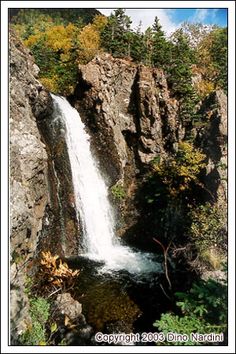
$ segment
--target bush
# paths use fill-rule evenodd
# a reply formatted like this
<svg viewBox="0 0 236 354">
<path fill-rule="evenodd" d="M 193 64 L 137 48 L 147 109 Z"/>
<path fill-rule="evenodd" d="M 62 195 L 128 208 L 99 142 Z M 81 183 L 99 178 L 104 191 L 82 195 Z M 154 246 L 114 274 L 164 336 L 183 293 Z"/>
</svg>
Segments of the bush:
<svg viewBox="0 0 236 354">
<path fill-rule="evenodd" d="M 194 283 L 192 287 L 188 293 L 184 293 L 180 292 L 175 294 L 178 299 L 177 306 L 181 309 L 182 317 L 171 313 L 166 313 L 161 315 L 161 319 L 155 322 L 154 325 L 156 327 L 166 335 L 169 332 L 174 332 L 180 334 L 187 334 L 189 337 L 191 333 L 203 333 L 207 334 L 213 332 L 217 333 L 226 332 L 227 322 L 227 290 L 226 281 L 218 282 L 212 279 L 205 281 L 202 280 L 197 283 Z M 201 343 L 193 342 L 190 340 L 184 343 L 186 345 L 194 345 L 205 344 Z M 173 342 L 174 345 L 183 345 L 183 342 Z M 171 343 L 166 342 L 167 345 Z"/>
<path fill-rule="evenodd" d="M 200 261 L 205 265 L 214 269 L 219 268 L 222 261 L 223 257 L 226 252 L 227 244 L 227 229 L 226 216 L 222 210 L 216 205 L 212 205 L 209 203 L 204 204 L 206 205 L 201 205 L 196 208 L 192 209 L 189 213 L 189 217 L 191 220 L 190 232 L 190 236 L 199 254 Z"/>
<path fill-rule="evenodd" d="M 47 321 L 49 317 L 49 313 L 50 305 L 47 300 L 41 297 L 36 297 L 38 298 L 34 298 L 30 299 L 30 314 L 32 321 L 32 323 L 26 331 L 22 334 L 20 338 L 20 342 L 24 345 L 42 345 L 46 344 L 46 330 L 45 326 Z"/>
<path fill-rule="evenodd" d="M 58 331 L 57 323 L 53 321 L 53 316 L 49 320 L 50 310 L 50 302 L 43 297 L 47 296 L 48 298 L 57 294 L 59 290 L 65 292 L 75 286 L 75 283 L 80 272 L 79 270 L 72 270 L 67 264 L 60 259 L 58 255 L 52 255 L 50 251 L 42 252 L 42 256 L 38 265 L 39 269 L 35 274 L 32 281 L 32 277 L 27 277 L 26 280 L 25 292 L 29 298 L 30 307 L 29 312 L 31 319 L 31 323 L 28 328 L 20 337 L 20 341 L 22 345 L 55 345 L 55 338 L 54 334 Z"/>
<path fill-rule="evenodd" d="M 115 185 L 111 187 L 111 192 L 114 199 L 120 201 L 124 199 L 126 195 L 125 191 L 123 186 L 119 184 L 115 184 Z"/>
<path fill-rule="evenodd" d="M 182 192 L 188 190 L 193 182 L 198 183 L 198 176 L 201 171 L 206 165 L 204 161 L 206 157 L 201 151 L 188 142 L 179 142 L 178 150 L 173 157 L 169 157 L 159 162 L 154 161 L 153 168 L 156 173 L 166 187 L 168 191 L 171 196 L 177 196 Z"/>
</svg>

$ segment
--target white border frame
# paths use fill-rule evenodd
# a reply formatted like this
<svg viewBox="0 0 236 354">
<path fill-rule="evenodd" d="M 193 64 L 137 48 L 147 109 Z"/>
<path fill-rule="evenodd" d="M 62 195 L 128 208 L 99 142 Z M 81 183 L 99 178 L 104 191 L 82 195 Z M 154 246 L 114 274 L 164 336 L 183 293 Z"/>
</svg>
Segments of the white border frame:
<svg viewBox="0 0 236 354">
<path fill-rule="evenodd" d="M 1 101 L 1 148 L 1 187 L 2 195 L 1 202 L 2 218 L 1 229 L 1 266 L 2 271 L 1 284 L 2 295 L 1 310 L 1 348 L 3 353 L 74 353 L 80 352 L 85 353 L 93 352 L 94 353 L 124 353 L 128 352 L 133 353 L 143 353 L 147 352 L 154 353 L 167 353 L 171 352 L 180 353 L 234 353 L 235 345 L 235 245 L 235 141 L 235 1 L 134 1 L 31 1 L 1 1 L 1 94 L 2 92 Z M 8 213 L 7 209 L 8 201 L 8 91 L 8 8 L 51 8 L 55 7 L 74 8 L 118 8 L 180 8 L 228 8 L 229 48 L 229 66 L 228 70 L 229 74 L 228 115 L 228 140 L 229 144 L 228 155 L 229 166 L 228 173 L 228 182 L 229 192 L 228 202 L 229 248 L 228 252 L 229 266 L 229 298 L 228 302 L 229 306 L 229 342 L 228 346 L 203 346 L 195 347 L 185 346 L 158 347 L 152 346 L 146 347 L 132 346 L 116 347 L 107 346 L 65 347 L 46 347 L 8 346 L 8 328 L 7 319 L 9 319 L 8 312 L 8 296 L 7 289 L 9 289 L 8 242 Z"/>
</svg>

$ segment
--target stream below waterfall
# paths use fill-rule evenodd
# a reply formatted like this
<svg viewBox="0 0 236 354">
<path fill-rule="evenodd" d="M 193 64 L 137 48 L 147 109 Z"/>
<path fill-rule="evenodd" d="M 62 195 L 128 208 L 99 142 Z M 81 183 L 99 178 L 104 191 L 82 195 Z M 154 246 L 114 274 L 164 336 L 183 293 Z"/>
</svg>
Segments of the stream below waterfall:
<svg viewBox="0 0 236 354">
<path fill-rule="evenodd" d="M 58 96 L 52 95 L 54 103 L 54 118 L 62 121 L 65 128 L 65 138 L 67 146 L 71 169 L 75 200 L 75 205 L 78 221 L 82 228 L 81 252 L 78 256 L 68 260 L 70 266 L 81 270 L 76 289 L 76 298 L 82 305 L 84 314 L 89 325 L 91 325 L 94 331 L 101 331 L 107 333 L 115 333 L 154 332 L 153 322 L 157 319 L 157 315 L 168 308 L 168 301 L 160 286 L 160 278 L 164 277 L 160 259 L 157 255 L 134 249 L 122 243 L 115 235 L 115 221 L 113 209 L 108 197 L 108 188 L 99 170 L 99 165 L 92 155 L 90 148 L 90 138 L 78 113 L 69 103 L 66 99 Z"/>
</svg>

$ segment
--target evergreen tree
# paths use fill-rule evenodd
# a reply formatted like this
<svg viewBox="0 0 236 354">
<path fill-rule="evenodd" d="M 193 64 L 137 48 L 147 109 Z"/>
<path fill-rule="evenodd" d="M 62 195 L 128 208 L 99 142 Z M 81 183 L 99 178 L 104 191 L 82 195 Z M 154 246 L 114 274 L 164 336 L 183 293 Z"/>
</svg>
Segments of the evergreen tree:
<svg viewBox="0 0 236 354">
<path fill-rule="evenodd" d="M 210 53 L 214 69 L 215 69 L 215 74 L 213 79 L 213 83 L 214 81 L 216 88 L 217 86 L 223 89 L 227 92 L 227 28 L 219 28 L 214 31 L 214 35 L 212 40 L 212 44 L 210 48 Z"/>
<path fill-rule="evenodd" d="M 144 61 L 145 53 L 144 40 L 144 36 L 142 32 L 141 31 L 141 21 L 138 27 L 135 31 L 129 31 L 130 48 L 130 52 L 129 54 L 130 56 L 135 62 L 140 63 Z"/>
<path fill-rule="evenodd" d="M 167 68 L 168 76 L 168 83 L 172 92 L 173 96 L 179 100 L 179 116 L 183 123 L 186 124 L 190 123 L 194 118 L 196 104 L 199 99 L 193 87 L 192 82 L 192 65 L 195 61 L 193 49 L 190 48 L 187 38 L 183 33 L 182 29 L 176 31 L 172 37 L 170 66 Z"/>
<path fill-rule="evenodd" d="M 156 16 L 154 22 L 152 29 L 152 47 L 153 45 L 152 57 L 151 61 L 153 66 L 158 67 L 164 68 L 165 67 L 169 64 L 170 58 L 170 46 L 168 42 L 165 37 L 164 31 L 163 31 L 158 18 Z"/>
<path fill-rule="evenodd" d="M 121 57 L 128 56 L 130 53 L 131 44 L 130 28 L 131 23 L 130 17 L 127 16 L 124 9 L 117 9 L 109 16 L 107 25 L 106 25 L 101 34 L 101 39 L 103 48 L 111 53 L 114 57 Z"/>
<path fill-rule="evenodd" d="M 144 50 L 145 48 L 144 64 L 150 66 L 152 65 L 153 47 L 153 37 L 152 28 L 150 27 L 148 27 L 145 32 L 144 35 L 143 40 Z"/>
</svg>

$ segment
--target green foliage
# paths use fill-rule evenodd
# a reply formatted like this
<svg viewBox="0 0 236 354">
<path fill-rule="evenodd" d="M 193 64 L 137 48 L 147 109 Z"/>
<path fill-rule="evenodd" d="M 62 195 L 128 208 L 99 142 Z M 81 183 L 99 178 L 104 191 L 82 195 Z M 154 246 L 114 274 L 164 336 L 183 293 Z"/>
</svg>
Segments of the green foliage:
<svg viewBox="0 0 236 354">
<path fill-rule="evenodd" d="M 146 49 L 144 45 L 144 35 L 141 31 L 141 23 L 136 30 L 137 31 L 134 31 L 130 32 L 131 36 L 130 43 L 130 53 L 129 53 L 131 57 L 134 61 L 139 63 L 144 61 L 144 60 L 146 53 Z"/>
<path fill-rule="evenodd" d="M 223 257 L 226 252 L 227 246 L 227 227 L 226 216 L 222 209 L 216 205 L 212 205 L 209 203 L 204 204 L 197 207 L 191 209 L 189 213 L 189 217 L 191 220 L 191 226 L 189 232 L 190 237 L 196 248 L 198 252 L 202 264 L 215 269 L 219 268 Z"/>
<path fill-rule="evenodd" d="M 94 57 L 100 47 L 100 32 L 107 21 L 104 16 L 95 16 L 92 24 L 82 27 L 82 23 L 76 14 L 78 12 L 70 9 L 63 12 L 59 10 L 44 12 L 40 10 L 28 9 L 20 10 L 12 20 L 13 26 L 23 40 L 25 45 L 29 47 L 34 56 L 36 63 L 40 69 L 40 78 L 45 87 L 52 92 L 67 95 L 72 93 L 77 82 L 78 72 L 78 63 L 86 63 Z M 71 17 L 71 21 L 67 20 Z"/>
<path fill-rule="evenodd" d="M 30 311 L 31 317 L 33 321 L 37 321 L 41 323 L 41 324 L 45 324 L 48 319 L 49 315 L 49 311 L 50 305 L 44 298 L 40 297 L 36 298 L 32 298 L 30 302 Z"/>
<path fill-rule="evenodd" d="M 23 262 L 25 257 L 18 252 L 19 251 L 13 250 L 13 252 L 11 254 L 11 264 L 16 263 L 16 265 L 17 265 Z"/>
<path fill-rule="evenodd" d="M 224 248 L 226 240 L 226 216 L 220 208 L 216 205 L 212 205 L 209 203 L 204 204 L 190 211 L 189 215 L 192 221 L 191 230 L 191 237 L 195 240 L 197 245 L 201 248 L 208 248 L 214 245 L 218 248 Z"/>
<path fill-rule="evenodd" d="M 214 78 L 215 85 L 223 89 L 227 92 L 227 29 L 225 28 L 217 29 L 214 31 L 214 35 L 211 46 L 210 51 L 214 69 L 216 70 L 216 74 Z"/>
<path fill-rule="evenodd" d="M 77 25 L 82 24 L 86 25 L 91 22 L 96 15 L 99 15 L 99 11 L 95 9 L 66 8 L 60 9 L 40 8 L 42 9 L 11 9 L 11 22 L 17 24 L 23 24 L 28 23 L 33 24 L 38 18 L 47 16 L 52 18 L 53 22 L 57 24 L 68 25 L 69 23 L 73 23 Z"/>
<path fill-rule="evenodd" d="M 131 42 L 130 29 L 131 21 L 129 17 L 125 13 L 125 9 L 116 9 L 108 18 L 108 22 L 101 34 L 102 46 L 115 57 L 124 57 L 130 55 L 130 40 Z"/>
<path fill-rule="evenodd" d="M 179 29 L 174 32 L 170 38 L 166 37 L 157 17 L 152 25 L 142 34 L 140 25 L 135 32 L 131 27 L 131 18 L 125 14 L 125 9 L 117 9 L 107 18 L 94 9 L 11 9 L 11 25 L 31 50 L 41 70 L 40 77 L 49 90 L 67 95 L 73 91 L 77 80 L 77 65 L 86 63 L 99 53 L 104 50 L 116 57 L 127 58 L 146 65 L 162 68 L 166 72 L 168 84 L 173 96 L 179 100 L 179 118 L 185 126 L 191 124 L 196 117 L 196 105 L 199 100 L 216 87 L 227 90 L 227 29 L 199 24 L 190 24 L 186 23 Z M 202 77 L 197 84 L 192 84 L 192 69 Z"/>
<path fill-rule="evenodd" d="M 175 97 L 179 100 L 179 117 L 184 125 L 191 123 L 195 116 L 196 110 L 196 105 L 199 100 L 197 93 L 194 88 L 192 82 L 192 67 L 195 62 L 195 54 L 193 49 L 191 48 L 187 37 L 181 28 L 172 35 L 171 40 L 171 59 L 169 64 L 166 69 L 168 75 L 167 80 L 173 95 Z"/>
<path fill-rule="evenodd" d="M 212 31 L 202 38 L 196 49 L 197 65 L 200 69 L 204 80 L 214 84 L 214 88 L 222 88 L 227 94 L 227 28 L 213 28 Z"/>
<path fill-rule="evenodd" d="M 156 321 L 153 325 L 165 334 L 169 332 L 173 332 L 181 334 L 186 334 L 190 336 L 191 333 L 205 333 L 205 334 L 214 332 L 216 333 L 225 332 L 227 325 L 227 290 L 226 281 L 218 282 L 212 279 L 208 279 L 207 281 L 202 280 L 197 283 L 194 283 L 189 292 L 185 293 L 180 292 L 175 294 L 179 301 L 177 301 L 177 305 L 181 310 L 182 316 L 175 315 L 171 313 L 162 314 L 160 320 Z M 200 343 L 189 341 L 184 343 L 186 345 L 195 345 Z M 174 345 L 183 345 L 182 342 L 173 342 Z"/>
<path fill-rule="evenodd" d="M 24 291 L 26 295 L 27 294 L 29 296 L 30 296 L 32 291 L 33 281 L 32 277 L 28 276 L 26 276 L 25 281 L 25 287 Z"/>
<path fill-rule="evenodd" d="M 79 30 L 73 23 L 66 26 L 58 25 L 49 26 L 45 31 L 40 31 L 32 35 L 23 43 L 30 48 L 35 58 L 36 63 L 40 68 L 40 77 L 42 82 L 50 91 L 66 95 L 71 93 L 75 86 L 77 79 L 77 54 L 75 49 L 78 44 L 78 34 Z"/>
<path fill-rule="evenodd" d="M 126 194 L 124 188 L 121 184 L 115 184 L 115 185 L 111 187 L 111 191 L 112 195 L 113 196 L 115 200 L 119 200 L 119 201 L 123 200 L 126 196 Z"/>
<path fill-rule="evenodd" d="M 207 325 L 202 321 L 194 315 L 190 316 L 186 315 L 187 316 L 181 317 L 177 316 L 170 313 L 166 313 L 161 315 L 161 319 L 153 323 L 154 327 L 158 327 L 158 330 L 164 333 L 165 337 L 169 333 L 187 334 L 190 338 L 190 334 L 195 332 L 198 333 L 207 333 Z M 172 342 L 165 342 L 164 345 L 196 345 L 199 343 L 194 342 L 190 339 L 185 342 L 174 341 Z"/>
<path fill-rule="evenodd" d="M 153 168 L 156 173 L 166 187 L 170 195 L 174 197 L 186 190 L 190 189 L 193 182 L 198 183 L 198 176 L 201 171 L 205 166 L 205 156 L 200 150 L 196 148 L 191 144 L 187 142 L 180 142 L 178 148 L 178 150 L 173 157 L 169 157 L 158 163 L 153 163 Z"/>
<path fill-rule="evenodd" d="M 31 298 L 30 301 L 30 314 L 32 321 L 32 325 L 20 336 L 20 340 L 23 346 L 24 345 L 42 345 L 46 344 L 46 330 L 45 326 L 47 321 L 49 317 L 49 313 L 50 305 L 47 300 L 41 297 L 37 297 L 39 298 Z"/>
<path fill-rule="evenodd" d="M 154 22 L 152 29 L 152 47 L 153 47 L 152 51 L 151 62 L 153 66 L 162 68 L 166 68 L 170 62 L 171 58 L 171 46 L 170 44 L 165 37 L 165 35 L 160 24 L 159 20 L 156 16 Z"/>
<path fill-rule="evenodd" d="M 176 296 L 181 300 L 176 303 L 180 307 L 183 314 L 194 314 L 200 318 L 202 318 L 211 324 L 217 326 L 223 325 L 224 326 L 227 321 L 227 289 L 225 281 L 221 283 L 216 281 L 212 279 L 208 279 L 207 281 L 202 280 L 197 283 L 194 283 L 192 287 L 188 293 L 176 293 Z"/>
</svg>

